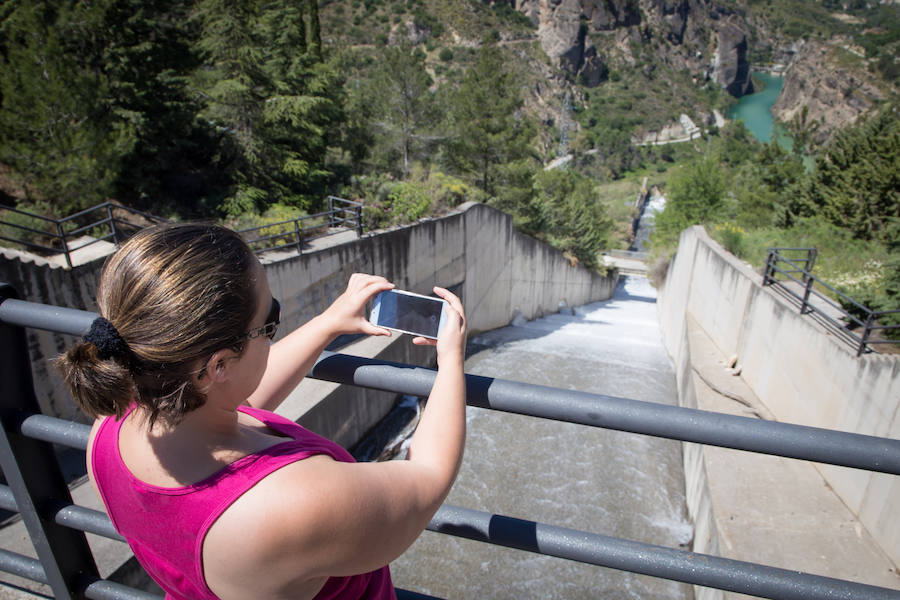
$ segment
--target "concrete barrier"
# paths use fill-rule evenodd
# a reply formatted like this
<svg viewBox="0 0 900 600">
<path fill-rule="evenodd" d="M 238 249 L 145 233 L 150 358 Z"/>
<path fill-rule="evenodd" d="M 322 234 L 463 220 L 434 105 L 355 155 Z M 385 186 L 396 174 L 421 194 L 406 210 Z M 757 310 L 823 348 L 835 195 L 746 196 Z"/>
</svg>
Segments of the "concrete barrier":
<svg viewBox="0 0 900 600">
<path fill-rule="evenodd" d="M 530 319 L 558 310 L 561 301 L 569 307 L 610 298 L 615 288 L 617 275 L 603 276 L 572 262 L 547 244 L 515 230 L 511 216 L 483 204 L 469 203 L 448 215 L 389 230 L 370 233 L 358 239 L 298 255 L 275 254 L 262 257 L 273 294 L 282 302 L 282 332 L 293 330 L 324 310 L 345 288 L 350 275 L 355 272 L 382 274 L 402 289 L 429 294 L 435 285 L 450 288 L 460 296 L 467 310 L 469 334 L 506 325 L 518 314 Z M 298 397 L 306 392 L 297 389 L 285 406 L 291 417 L 348 446 L 385 415 L 395 401 L 391 395 L 353 389 L 340 391 L 320 387 L 310 391 L 315 401 Z M 0 279 L 14 286 L 25 300 L 96 311 L 94 298 L 102 259 L 69 270 L 55 267 L 39 260 L 26 261 L 5 254 L 0 263 Z M 84 421 L 84 417 L 70 400 L 49 361 L 72 341 L 46 332 L 28 331 L 38 401 L 47 414 Z M 412 348 L 405 336 L 395 336 L 395 345 L 365 346 L 372 356 L 427 365 L 434 355 Z"/>
<path fill-rule="evenodd" d="M 693 319 L 725 356 L 737 356 L 742 379 L 777 420 L 891 438 L 900 438 L 900 355 L 868 354 L 857 358 L 853 349 L 827 332 L 809 317 L 803 316 L 769 288 L 763 288 L 761 275 L 722 249 L 701 227 L 684 230 L 659 296 L 659 310 L 664 342 L 675 363 L 681 403 L 694 406 L 697 397 L 691 377 L 688 320 Z M 895 565 L 900 562 L 900 479 L 894 476 L 826 465 L 815 465 L 830 486 L 874 538 Z M 688 447 L 685 452 L 688 501 L 693 515 L 702 515 L 709 503 L 706 476 L 700 448 Z M 698 541 L 712 551 L 718 548 L 717 534 L 706 522 L 698 528 Z"/>
</svg>

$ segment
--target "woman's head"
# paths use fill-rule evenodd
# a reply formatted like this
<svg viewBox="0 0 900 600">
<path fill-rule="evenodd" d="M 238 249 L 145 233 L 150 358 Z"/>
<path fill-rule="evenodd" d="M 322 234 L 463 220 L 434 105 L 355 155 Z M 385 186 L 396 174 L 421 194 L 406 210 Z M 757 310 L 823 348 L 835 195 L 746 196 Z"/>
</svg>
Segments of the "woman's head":
<svg viewBox="0 0 900 600">
<path fill-rule="evenodd" d="M 84 411 L 93 416 L 122 415 L 132 402 L 148 410 L 152 422 L 159 418 L 174 423 L 204 403 L 206 397 L 196 384 L 195 371 L 213 353 L 224 348 L 242 352 L 246 332 L 259 307 L 257 280 L 265 275 L 253 253 L 235 232 L 214 225 L 177 224 L 151 227 L 136 234 L 108 259 L 102 272 L 97 294 L 99 313 L 108 321 L 124 342 L 124 351 L 101 352 L 96 343 L 84 341 L 77 343 L 56 361 L 72 393 Z"/>
</svg>

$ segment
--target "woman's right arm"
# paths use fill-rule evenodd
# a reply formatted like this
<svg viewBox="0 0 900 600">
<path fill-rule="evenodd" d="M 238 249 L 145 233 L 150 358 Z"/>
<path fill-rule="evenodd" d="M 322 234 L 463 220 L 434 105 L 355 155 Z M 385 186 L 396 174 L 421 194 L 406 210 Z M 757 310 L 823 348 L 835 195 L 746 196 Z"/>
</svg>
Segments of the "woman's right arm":
<svg viewBox="0 0 900 600">
<path fill-rule="evenodd" d="M 238 584 L 249 576 L 257 585 L 262 580 L 284 592 L 307 581 L 323 577 L 358 574 L 380 568 L 400 555 L 416 540 L 447 495 L 458 473 L 463 453 L 465 434 L 465 381 L 463 369 L 466 333 L 464 313 L 459 299 L 446 290 L 435 288 L 436 293 L 447 300 L 453 310 L 437 343 L 438 372 L 405 461 L 374 463 L 341 463 L 321 455 L 291 464 L 267 477 L 230 507 L 228 521 L 210 531 L 203 548 L 214 551 L 217 559 L 207 561 L 208 579 L 220 573 Z M 214 549 L 230 540 L 240 539 L 241 555 L 223 555 Z M 256 535 L 246 535 L 249 521 Z M 434 343 L 418 337 L 415 344 Z"/>
</svg>

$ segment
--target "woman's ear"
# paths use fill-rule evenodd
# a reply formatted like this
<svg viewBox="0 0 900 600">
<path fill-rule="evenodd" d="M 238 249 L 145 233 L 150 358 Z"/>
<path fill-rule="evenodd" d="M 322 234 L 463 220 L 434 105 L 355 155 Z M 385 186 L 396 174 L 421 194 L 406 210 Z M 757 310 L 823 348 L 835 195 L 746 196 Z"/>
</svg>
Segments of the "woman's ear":
<svg viewBox="0 0 900 600">
<path fill-rule="evenodd" d="M 195 382 L 201 389 L 227 380 L 228 371 L 227 367 L 228 363 L 228 359 L 233 357 L 233 351 L 226 349 L 221 349 L 211 355 L 202 368 L 197 371 L 195 376 Z"/>
<path fill-rule="evenodd" d="M 234 352 L 228 349 L 222 349 L 213 354 L 207 366 L 207 370 L 210 376 L 212 382 L 219 383 L 226 381 L 228 378 L 228 369 L 229 359 L 234 358 Z"/>
</svg>

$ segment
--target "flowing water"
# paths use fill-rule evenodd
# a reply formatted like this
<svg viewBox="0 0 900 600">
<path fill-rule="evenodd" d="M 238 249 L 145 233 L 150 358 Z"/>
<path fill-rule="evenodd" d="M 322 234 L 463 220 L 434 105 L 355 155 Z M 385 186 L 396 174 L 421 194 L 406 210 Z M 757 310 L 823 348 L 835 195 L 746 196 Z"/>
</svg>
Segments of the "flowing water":
<svg viewBox="0 0 900 600">
<path fill-rule="evenodd" d="M 687 546 L 692 538 L 692 528 L 686 517 L 681 450 L 679 442 L 469 407 L 467 413 L 468 435 L 463 467 L 447 501 L 454 505 L 550 524 L 671 547 Z M 576 308 L 571 315 L 555 314 L 481 334 L 469 341 L 468 373 L 668 404 L 677 403 L 673 369 L 662 345 L 656 311 L 655 292 L 644 277 L 624 277 L 611 300 Z M 391 567 L 397 587 L 446 598 L 526 598 L 691 599 L 689 585 L 489 545 L 428 531 Z"/>
</svg>

